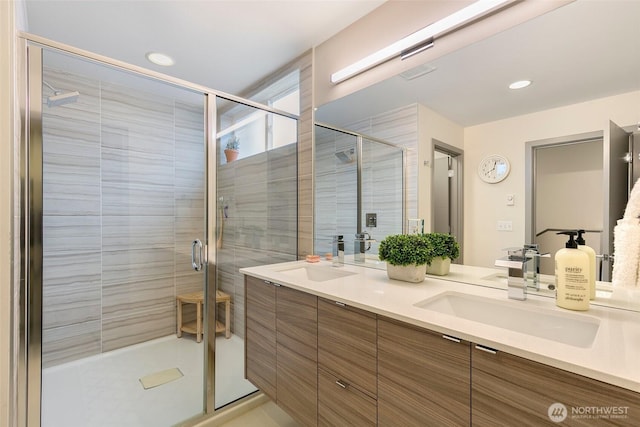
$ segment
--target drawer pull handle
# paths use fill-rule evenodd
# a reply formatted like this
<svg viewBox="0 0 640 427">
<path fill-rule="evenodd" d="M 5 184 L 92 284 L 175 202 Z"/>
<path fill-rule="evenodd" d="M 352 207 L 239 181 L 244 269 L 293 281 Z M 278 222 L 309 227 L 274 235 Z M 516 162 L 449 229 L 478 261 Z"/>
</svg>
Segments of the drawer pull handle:
<svg viewBox="0 0 640 427">
<path fill-rule="evenodd" d="M 456 343 L 460 343 L 461 341 L 461 339 L 452 336 L 446 335 L 442 335 L 443 338 Z"/>
<path fill-rule="evenodd" d="M 346 304 L 338 301 L 336 301 L 335 304 L 341 307 L 346 307 Z"/>
<path fill-rule="evenodd" d="M 476 345 L 475 348 L 482 351 L 492 354 L 497 354 L 497 350 L 493 349 L 492 348 L 480 345 Z"/>
<path fill-rule="evenodd" d="M 263 280 L 264 283 L 268 285 L 279 286 L 277 287 L 281 286 L 280 284 L 266 280 Z"/>
<path fill-rule="evenodd" d="M 348 384 L 344 382 L 341 380 L 336 380 L 336 382 L 335 383 L 342 388 L 345 389 L 348 387 Z"/>
</svg>

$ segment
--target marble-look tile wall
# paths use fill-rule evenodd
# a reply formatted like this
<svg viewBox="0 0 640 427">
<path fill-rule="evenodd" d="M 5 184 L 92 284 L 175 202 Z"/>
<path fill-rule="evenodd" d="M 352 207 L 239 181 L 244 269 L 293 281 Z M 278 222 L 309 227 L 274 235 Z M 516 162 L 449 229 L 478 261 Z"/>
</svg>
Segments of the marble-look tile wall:
<svg viewBox="0 0 640 427">
<path fill-rule="evenodd" d="M 43 363 L 45 367 L 175 333 L 175 294 L 203 289 L 203 276 L 190 270 L 191 240 L 204 236 L 204 118 L 202 102 L 187 103 L 68 73 L 45 69 L 44 79 L 56 88 L 79 91 L 81 95 L 76 103 L 43 110 L 44 179 L 43 224 Z"/>
<path fill-rule="evenodd" d="M 391 147 L 377 142 L 369 141 L 365 138 L 363 142 L 362 177 L 362 188 L 361 192 L 362 204 L 362 228 L 367 231 L 376 242 L 372 243 L 369 253 L 377 255 L 379 243 L 385 236 L 402 233 L 403 229 L 403 164 L 402 151 L 395 147 Z M 377 227 L 368 227 L 366 223 L 366 213 L 375 213 L 377 217 Z"/>
<path fill-rule="evenodd" d="M 244 277 L 237 271 L 241 268 L 280 262 L 296 260 L 297 220 L 297 170 L 296 166 L 297 150 L 296 143 L 284 146 L 218 166 L 217 175 L 218 218 L 217 269 L 218 289 L 232 295 L 232 316 L 231 329 L 237 335 L 244 336 Z"/>
<path fill-rule="evenodd" d="M 298 240 L 298 257 L 303 260 L 306 255 L 314 253 L 313 240 L 314 219 L 313 196 L 313 145 L 314 123 L 313 78 L 312 54 L 308 51 L 295 62 L 300 71 L 300 115 L 298 123 Z"/>
<path fill-rule="evenodd" d="M 386 141 L 395 145 L 406 148 L 406 202 L 407 218 L 417 218 L 418 182 L 418 125 L 419 121 L 418 112 L 418 104 L 411 104 L 344 126 L 347 129 Z"/>
</svg>

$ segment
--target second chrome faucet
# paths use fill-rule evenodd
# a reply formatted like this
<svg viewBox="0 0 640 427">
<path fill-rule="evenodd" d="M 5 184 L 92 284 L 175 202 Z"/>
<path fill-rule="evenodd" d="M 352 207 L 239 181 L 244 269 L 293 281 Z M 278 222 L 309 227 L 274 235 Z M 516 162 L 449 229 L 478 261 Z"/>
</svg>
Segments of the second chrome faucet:
<svg viewBox="0 0 640 427">
<path fill-rule="evenodd" d="M 332 245 L 333 250 L 332 257 L 332 265 L 335 267 L 339 267 L 344 265 L 344 242 L 343 235 L 334 235 Z"/>
<path fill-rule="evenodd" d="M 549 254 L 540 254 L 537 244 L 527 244 L 522 248 L 507 248 L 508 255 L 495 261 L 495 266 L 508 268 L 508 273 L 507 284 L 508 298 L 519 300 L 526 300 L 527 294 L 527 286 L 539 291 L 539 269 L 540 257 L 548 257 Z"/>
</svg>

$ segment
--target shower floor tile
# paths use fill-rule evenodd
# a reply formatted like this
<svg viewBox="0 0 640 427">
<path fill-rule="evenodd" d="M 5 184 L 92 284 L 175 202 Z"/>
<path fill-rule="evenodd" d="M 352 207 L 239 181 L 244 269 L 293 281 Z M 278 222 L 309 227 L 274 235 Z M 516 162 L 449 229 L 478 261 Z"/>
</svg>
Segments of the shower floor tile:
<svg viewBox="0 0 640 427">
<path fill-rule="evenodd" d="M 42 375 L 42 427 L 49 427 L 154 427 L 171 426 L 202 413 L 203 403 L 203 360 L 204 346 L 189 337 L 178 338 L 174 335 L 57 366 L 44 369 Z M 229 340 L 219 336 L 216 340 L 216 407 L 221 406 L 256 390 L 244 377 L 243 339 L 233 335 Z M 145 391 L 138 378 L 170 368 L 179 368 L 184 377 Z"/>
</svg>

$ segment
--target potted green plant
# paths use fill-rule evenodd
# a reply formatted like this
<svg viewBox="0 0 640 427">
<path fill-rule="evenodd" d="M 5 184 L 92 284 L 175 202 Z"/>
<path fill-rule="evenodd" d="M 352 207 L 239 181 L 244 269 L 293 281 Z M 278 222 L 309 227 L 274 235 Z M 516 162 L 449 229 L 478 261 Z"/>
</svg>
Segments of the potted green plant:
<svg viewBox="0 0 640 427">
<path fill-rule="evenodd" d="M 388 235 L 380 244 L 378 254 L 380 259 L 387 262 L 387 273 L 389 278 L 399 280 L 416 283 L 423 281 L 425 277 L 425 271 L 426 265 L 430 263 L 433 257 L 431 247 L 424 235 L 416 234 L 404 235 L 406 234 Z"/>
<path fill-rule="evenodd" d="M 427 263 L 426 273 L 428 274 L 444 276 L 449 273 L 451 261 L 455 259 L 459 256 L 459 244 L 452 235 L 441 233 L 427 233 L 424 236 L 431 248 L 433 256 L 433 259 Z"/>
<path fill-rule="evenodd" d="M 226 143 L 225 149 L 224 151 L 227 163 L 229 163 L 237 159 L 239 152 L 239 139 L 233 132 L 229 137 Z"/>
</svg>

